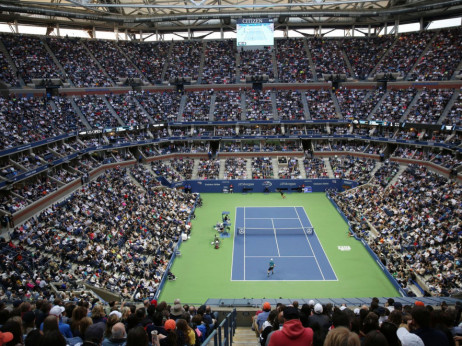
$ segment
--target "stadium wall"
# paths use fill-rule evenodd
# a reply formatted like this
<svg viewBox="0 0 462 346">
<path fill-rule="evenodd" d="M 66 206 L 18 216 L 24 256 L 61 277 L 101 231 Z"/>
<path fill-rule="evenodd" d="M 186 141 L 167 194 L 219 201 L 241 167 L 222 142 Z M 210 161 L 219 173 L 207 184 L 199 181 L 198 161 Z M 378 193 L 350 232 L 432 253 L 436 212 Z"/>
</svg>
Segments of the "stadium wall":
<svg viewBox="0 0 462 346">
<path fill-rule="evenodd" d="M 295 192 L 302 193 L 304 188 L 311 192 L 324 192 L 329 189 L 333 189 L 341 191 L 356 187 L 358 183 L 354 181 L 339 179 L 262 179 L 260 180 L 188 180 L 171 184 L 170 187 L 176 188 L 185 186 L 187 184 L 191 186 L 193 192 L 206 193 L 221 193 L 225 191 L 229 191 L 232 184 L 233 192 L 238 193 L 252 193 L 250 192 L 262 193 L 277 192 L 278 189 L 288 193 Z"/>
</svg>

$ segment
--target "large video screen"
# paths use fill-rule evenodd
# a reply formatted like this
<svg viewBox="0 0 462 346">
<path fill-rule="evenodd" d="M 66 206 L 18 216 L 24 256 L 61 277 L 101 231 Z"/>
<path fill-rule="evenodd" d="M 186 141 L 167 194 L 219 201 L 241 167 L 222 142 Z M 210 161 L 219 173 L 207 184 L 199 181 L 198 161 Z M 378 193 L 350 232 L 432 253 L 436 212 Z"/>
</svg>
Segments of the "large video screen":
<svg viewBox="0 0 462 346">
<path fill-rule="evenodd" d="M 274 20 L 266 18 L 244 18 L 242 19 L 238 19 L 236 24 L 237 34 L 237 38 L 236 42 L 238 47 L 243 46 L 274 46 Z"/>
</svg>

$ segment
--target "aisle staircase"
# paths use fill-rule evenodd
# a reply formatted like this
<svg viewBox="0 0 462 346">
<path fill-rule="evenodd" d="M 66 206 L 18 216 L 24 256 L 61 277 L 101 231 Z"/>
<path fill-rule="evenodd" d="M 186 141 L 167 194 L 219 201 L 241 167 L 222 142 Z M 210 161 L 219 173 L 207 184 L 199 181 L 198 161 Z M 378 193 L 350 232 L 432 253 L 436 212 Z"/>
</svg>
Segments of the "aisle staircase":
<svg viewBox="0 0 462 346">
<path fill-rule="evenodd" d="M 249 346 L 255 346 L 259 345 L 258 339 L 256 336 L 255 331 L 254 331 L 249 327 L 237 327 L 234 334 L 233 341 L 232 345 Z"/>
</svg>

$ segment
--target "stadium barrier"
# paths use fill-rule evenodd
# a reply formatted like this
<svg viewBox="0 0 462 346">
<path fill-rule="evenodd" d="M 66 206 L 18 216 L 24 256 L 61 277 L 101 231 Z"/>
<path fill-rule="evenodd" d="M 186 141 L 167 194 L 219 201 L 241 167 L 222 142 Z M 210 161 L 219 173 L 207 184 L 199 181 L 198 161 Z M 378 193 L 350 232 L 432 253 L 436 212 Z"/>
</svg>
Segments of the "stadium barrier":
<svg viewBox="0 0 462 346">
<path fill-rule="evenodd" d="M 217 345 L 224 346 L 229 346 L 233 344 L 233 337 L 235 332 L 236 326 L 236 309 L 234 308 L 219 325 L 209 336 L 202 344 L 204 346 L 208 345 L 212 345 L 217 346 Z"/>
<path fill-rule="evenodd" d="M 325 196 L 329 199 L 332 204 L 348 225 L 349 229 L 349 232 L 353 235 L 356 240 L 360 241 L 371 256 L 389 280 L 398 291 L 402 297 L 407 297 L 407 293 L 403 289 L 397 281 L 390 273 L 386 268 L 378 257 L 372 250 L 364 239 L 360 238 L 352 231 L 350 223 L 348 219 L 335 202 L 329 195 L 327 192 Z"/>
<path fill-rule="evenodd" d="M 280 189 L 284 191 L 291 192 L 295 191 L 300 192 L 324 192 L 328 189 L 334 189 L 340 191 L 348 190 L 355 187 L 359 184 L 354 181 L 342 179 L 274 179 L 248 180 L 188 180 L 171 184 L 165 179 L 157 179 L 163 184 L 170 184 L 168 186 L 174 188 L 190 185 L 193 192 L 206 193 L 222 193 L 224 189 L 229 189 L 229 185 L 233 185 L 233 189 L 234 193 L 258 192 L 262 193 L 267 192 L 276 192 Z"/>
</svg>

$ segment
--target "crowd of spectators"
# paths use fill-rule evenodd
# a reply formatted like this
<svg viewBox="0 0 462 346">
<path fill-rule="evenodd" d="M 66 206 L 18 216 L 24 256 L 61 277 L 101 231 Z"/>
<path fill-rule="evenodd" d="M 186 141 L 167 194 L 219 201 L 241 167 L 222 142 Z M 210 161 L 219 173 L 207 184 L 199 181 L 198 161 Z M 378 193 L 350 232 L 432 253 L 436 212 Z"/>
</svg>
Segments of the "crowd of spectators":
<svg viewBox="0 0 462 346">
<path fill-rule="evenodd" d="M 151 169 L 157 176 L 161 176 L 165 178 L 170 182 L 177 182 L 182 180 L 180 175 L 169 165 L 165 162 L 158 160 L 160 161 L 152 161 L 151 164 Z"/>
<path fill-rule="evenodd" d="M 273 120 L 274 117 L 273 112 L 273 107 L 271 94 L 271 90 L 267 90 L 263 91 L 251 89 L 245 89 L 246 113 L 246 120 L 254 121 L 259 120 Z"/>
<path fill-rule="evenodd" d="M 305 157 L 303 161 L 303 163 L 307 179 L 318 179 L 329 178 L 327 170 L 324 162 L 323 159 L 319 158 L 311 158 Z"/>
<path fill-rule="evenodd" d="M 393 43 L 395 38 L 391 36 L 384 36 L 361 38 L 345 38 L 342 42 L 342 47 L 346 54 L 354 72 L 354 77 L 360 80 L 364 80 L 368 78 L 377 64 Z"/>
<path fill-rule="evenodd" d="M 155 122 L 175 121 L 178 117 L 180 103 L 182 95 L 180 93 L 173 91 L 152 92 L 146 91 L 136 92 L 135 96 L 138 101 L 144 109 L 148 112 Z"/>
<path fill-rule="evenodd" d="M 211 93 L 207 90 L 202 91 L 192 91 L 186 93 L 186 101 L 181 118 L 181 120 L 185 122 L 200 121 L 206 121 L 210 120 Z"/>
<path fill-rule="evenodd" d="M 247 179 L 247 160 L 243 158 L 226 158 L 225 163 L 224 179 Z"/>
<path fill-rule="evenodd" d="M 117 44 L 119 47 L 143 74 L 145 78 L 153 84 L 161 84 L 163 80 L 163 76 L 162 75 L 164 67 L 168 64 L 168 55 L 171 42 L 160 41 L 158 42 L 146 42 L 124 41 L 120 40 Z"/>
<path fill-rule="evenodd" d="M 114 109 L 117 114 L 125 124 L 125 125 L 129 126 L 144 125 L 148 124 L 150 121 L 144 108 L 140 105 L 136 99 L 133 91 L 129 91 L 129 93 L 125 94 L 112 94 L 109 96 L 107 98 L 110 104 Z"/>
<path fill-rule="evenodd" d="M 78 174 L 74 172 L 71 172 L 62 167 L 58 167 L 60 168 L 53 169 L 53 170 L 49 175 L 50 177 L 59 181 L 64 184 L 66 184 L 73 181 L 78 178 L 80 178 Z"/>
<path fill-rule="evenodd" d="M 371 173 L 374 169 L 377 163 L 375 160 L 368 158 L 360 158 L 348 155 L 344 156 L 344 155 L 339 156 L 335 155 L 334 157 L 329 157 L 329 161 L 335 178 L 339 178 L 351 180 L 356 181 L 360 184 L 364 184 L 368 182 L 371 178 Z"/>
<path fill-rule="evenodd" d="M 274 171 L 272 161 L 273 160 L 269 157 L 253 157 L 251 163 L 252 179 L 273 179 L 274 177 Z"/>
<path fill-rule="evenodd" d="M 417 94 L 417 90 L 413 88 L 407 88 L 409 89 L 396 90 L 390 89 L 383 99 L 378 108 L 371 116 L 371 120 L 378 120 L 398 122 L 405 114 L 410 104 L 416 95 Z"/>
<path fill-rule="evenodd" d="M 191 81 L 197 81 L 199 77 L 199 70 L 201 59 L 203 52 L 203 42 L 199 41 L 176 41 L 172 43 L 171 53 L 168 57 L 169 61 L 170 62 L 165 73 L 164 80 L 169 81 L 173 78 L 182 78 L 191 77 Z"/>
<path fill-rule="evenodd" d="M 215 91 L 215 101 L 213 117 L 214 117 L 214 121 L 236 121 L 241 120 L 242 113 L 241 94 L 241 90 L 235 91 Z"/>
<path fill-rule="evenodd" d="M 313 79 L 310 63 L 304 43 L 304 40 L 290 38 L 282 40 L 276 40 L 276 57 L 278 72 L 278 81 L 284 83 L 304 83 L 312 81 Z"/>
<path fill-rule="evenodd" d="M 369 240 L 373 249 L 382 260 L 391 273 L 397 273 L 397 268 L 401 268 L 408 274 L 420 275 L 428 284 L 428 289 L 431 294 L 443 296 L 460 293 L 462 289 L 462 281 L 460 281 L 460 263 L 462 252 L 459 240 L 460 234 L 461 215 L 457 202 L 460 198 L 462 191 L 458 184 L 434 173 L 422 166 L 410 165 L 399 177 L 395 184 L 387 189 L 373 188 L 366 186 L 337 195 L 336 199 L 346 213 L 353 219 L 366 218 L 379 234 L 379 236 Z M 406 289 L 409 280 L 400 280 L 401 285 Z M 356 206 L 352 208 L 347 205 Z"/>
<path fill-rule="evenodd" d="M 410 109 L 406 121 L 413 123 L 423 123 L 436 124 L 439 120 L 442 114 L 453 94 L 452 89 L 430 89 L 424 88 L 421 93 L 417 101 Z"/>
<path fill-rule="evenodd" d="M 90 55 L 88 51 L 80 39 L 70 38 L 65 38 L 47 37 L 46 42 L 63 68 L 67 76 L 76 87 L 102 87 L 113 86 L 113 84 L 108 76 L 101 69 Z"/>
<path fill-rule="evenodd" d="M 335 93 L 342 115 L 346 119 L 367 119 L 371 112 L 381 99 L 386 91 L 381 88 L 373 90 L 350 89 L 341 87 L 341 88 L 336 89 Z"/>
<path fill-rule="evenodd" d="M 207 41 L 204 53 L 204 63 L 201 82 L 203 84 L 232 84 L 236 82 L 236 54 L 235 43 L 231 40 L 224 40 L 220 41 Z"/>
<path fill-rule="evenodd" d="M 281 179 L 300 179 L 302 178 L 299 164 L 298 158 L 292 157 L 278 157 L 278 177 Z"/>
<path fill-rule="evenodd" d="M 15 246 L 27 248 L 32 252 L 53 255 L 57 266 L 41 266 L 36 268 L 44 279 L 63 283 L 82 280 L 122 295 L 126 299 L 131 299 L 135 289 L 142 292 L 140 299 L 154 295 L 181 233 L 189 233 L 189 227 L 186 222 L 191 212 L 196 197 L 181 192 L 151 185 L 145 190 L 135 185 L 125 170 L 115 169 L 107 172 L 85 187 L 84 191 L 78 191 L 62 204 L 50 207 L 14 230 L 11 235 Z"/>
<path fill-rule="evenodd" d="M 31 203 L 49 194 L 54 191 L 59 187 L 57 183 L 45 175 L 39 175 L 27 180 L 27 182 L 21 182 L 13 185 L 12 189 L 12 193 L 21 197 Z"/>
<path fill-rule="evenodd" d="M 276 93 L 276 103 L 277 111 L 279 119 L 284 120 L 304 120 L 305 118 L 304 110 L 302 100 L 302 96 L 299 90 L 278 90 Z"/>
<path fill-rule="evenodd" d="M 444 118 L 443 123 L 447 125 L 459 126 L 462 125 L 462 89 L 459 89 L 459 95 L 450 109 L 446 117 Z"/>
<path fill-rule="evenodd" d="M 261 76 L 265 75 L 268 76 L 269 80 L 274 80 L 275 76 L 274 74 L 273 57 L 273 51 L 271 47 L 265 47 L 255 50 L 245 50 L 241 49 L 239 52 L 240 61 L 240 65 L 238 67 L 240 71 L 240 80 L 245 81 L 246 76 Z"/>
<path fill-rule="evenodd" d="M 45 47 L 45 44 L 41 37 L 21 35 L 2 34 L 1 39 L 14 63 L 20 76 L 26 84 L 31 83 L 33 79 L 57 79 L 64 80 L 61 72 L 54 62 L 52 58 L 48 53 Z"/>
<path fill-rule="evenodd" d="M 61 128 L 65 129 L 67 125 L 73 128 L 73 118 L 70 123 L 66 123 L 67 118 L 66 114 L 62 114 L 62 118 L 43 97 L 21 97 L 11 96 L 9 97 L 0 97 L 0 125 L 1 133 L 0 148 L 9 148 L 41 140 L 47 138 L 56 136 L 62 133 Z M 57 121 L 49 115 L 56 115 Z"/>
<path fill-rule="evenodd" d="M 216 159 L 200 159 L 199 162 L 197 170 L 197 174 L 199 179 L 217 179 L 219 178 L 220 168 L 220 160 Z"/>
<path fill-rule="evenodd" d="M 396 39 L 386 56 L 378 64 L 375 73 L 399 73 L 400 76 L 404 78 L 409 73 L 419 57 L 427 46 L 429 42 L 436 33 L 425 31 L 426 32 L 400 34 Z"/>
<path fill-rule="evenodd" d="M 99 129 L 116 127 L 120 125 L 116 118 L 112 114 L 107 105 L 104 99 L 103 100 L 104 96 L 90 95 L 84 95 L 78 98 L 74 96 L 74 101 L 80 109 L 82 113 L 86 118 L 88 122 L 92 128 L 99 128 Z"/>
<path fill-rule="evenodd" d="M 204 305 L 196 306 L 186 304 L 182 305 L 180 299 L 176 299 L 172 305 L 150 298 L 144 299 L 141 304 L 111 302 L 107 305 L 103 305 L 99 298 L 90 296 L 84 290 L 66 300 L 66 293 L 55 297 L 45 286 L 44 291 L 48 293 L 46 297 L 40 296 L 29 301 L 16 300 L 12 307 L 2 303 L 0 307 L 0 322 L 2 342 L 5 346 L 10 344 L 30 346 L 53 345 L 59 346 L 74 345 L 111 346 L 115 345 L 140 346 L 154 346 L 178 344 L 188 346 L 201 345 L 218 326 L 218 312 L 212 311 L 212 307 Z"/>
<path fill-rule="evenodd" d="M 87 40 L 81 42 L 86 45 L 86 46 L 97 61 L 104 69 L 113 81 L 115 82 L 119 81 L 119 78 L 139 78 L 146 81 L 145 76 L 141 75 L 131 61 L 119 49 L 115 42 L 102 40 Z"/>
<path fill-rule="evenodd" d="M 346 63 L 343 53 L 340 41 L 332 39 L 320 38 L 314 38 L 307 41 L 315 67 L 317 80 L 322 80 L 324 74 L 344 74 L 349 78 L 351 75 Z"/>
<path fill-rule="evenodd" d="M 183 178 L 187 180 L 192 179 L 193 170 L 194 166 L 194 160 L 186 158 L 175 158 L 169 160 L 170 166 L 174 168 L 178 173 L 182 175 Z"/>
<path fill-rule="evenodd" d="M 370 183 L 374 184 L 378 184 L 384 187 L 386 187 L 398 173 L 400 168 L 399 163 L 387 160 L 386 160 L 374 174 L 370 182 Z"/>
<path fill-rule="evenodd" d="M 336 111 L 333 100 L 331 96 L 331 92 L 327 89 L 322 89 L 318 90 L 310 90 L 306 92 L 306 97 L 311 118 L 314 120 L 329 120 L 333 119 L 337 117 Z"/>
<path fill-rule="evenodd" d="M 419 61 L 411 73 L 409 80 L 425 81 L 423 80 L 448 80 L 452 77 L 458 66 L 462 58 L 462 53 L 460 47 L 460 43 L 462 40 L 462 31 L 460 27 L 450 29 L 441 31 L 437 33 L 428 50 Z"/>
<path fill-rule="evenodd" d="M 331 144 L 331 147 L 332 151 L 343 151 L 360 152 L 364 152 L 367 146 L 366 143 L 358 143 L 347 141 L 336 141 Z"/>
<path fill-rule="evenodd" d="M 0 51 L 0 79 L 8 85 L 12 87 L 19 87 L 20 83 L 18 79 L 19 77 L 19 72 L 16 73 L 10 65 L 4 53 Z"/>
</svg>

